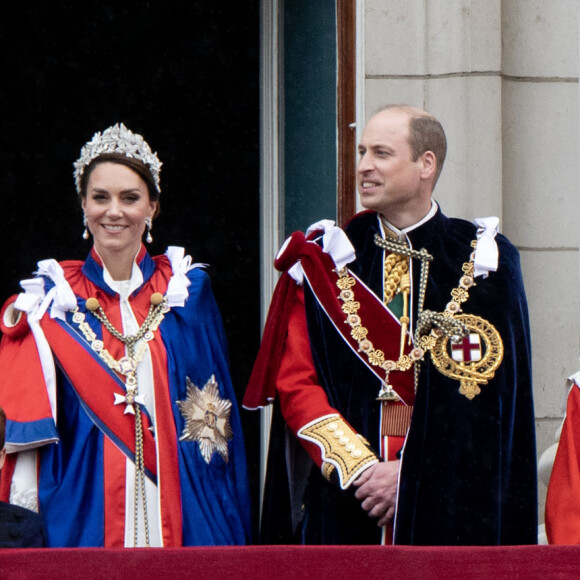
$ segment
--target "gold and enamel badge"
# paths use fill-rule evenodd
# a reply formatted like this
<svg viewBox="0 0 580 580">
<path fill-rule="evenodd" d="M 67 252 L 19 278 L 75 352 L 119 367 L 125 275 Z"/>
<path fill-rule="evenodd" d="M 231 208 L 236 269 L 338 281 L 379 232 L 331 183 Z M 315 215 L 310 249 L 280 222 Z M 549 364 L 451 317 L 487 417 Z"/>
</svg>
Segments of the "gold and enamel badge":
<svg viewBox="0 0 580 580">
<path fill-rule="evenodd" d="M 460 381 L 459 392 L 471 400 L 481 392 L 479 384 L 485 384 L 494 377 L 495 370 L 499 367 L 503 357 L 504 347 L 499 333 L 491 323 L 477 316 L 465 314 L 458 314 L 453 317 L 462 322 L 467 328 L 469 332 L 465 337 L 459 337 L 455 340 L 440 332 L 430 352 L 433 362 L 439 371 L 444 375 Z"/>
<path fill-rule="evenodd" d="M 176 402 L 185 420 L 185 425 L 179 441 L 193 441 L 198 443 L 200 452 L 208 465 L 214 452 L 218 453 L 228 463 L 228 451 L 227 442 L 232 439 L 233 435 L 229 420 L 232 404 L 230 400 L 220 398 L 219 387 L 213 374 L 201 390 L 187 378 L 187 396 L 185 400 Z"/>
<path fill-rule="evenodd" d="M 468 262 L 463 263 L 459 285 L 451 291 L 451 298 L 443 313 L 425 311 L 420 313 L 417 331 L 417 341 L 425 350 L 429 350 L 433 363 L 442 374 L 460 382 L 459 392 L 470 400 L 481 393 L 480 384 L 485 384 L 493 378 L 496 370 L 502 362 L 504 350 L 502 339 L 496 328 L 489 322 L 478 316 L 462 313 L 462 304 L 469 299 L 469 290 L 476 285 L 474 277 L 474 259 L 477 240 L 470 243 L 474 249 Z"/>
</svg>

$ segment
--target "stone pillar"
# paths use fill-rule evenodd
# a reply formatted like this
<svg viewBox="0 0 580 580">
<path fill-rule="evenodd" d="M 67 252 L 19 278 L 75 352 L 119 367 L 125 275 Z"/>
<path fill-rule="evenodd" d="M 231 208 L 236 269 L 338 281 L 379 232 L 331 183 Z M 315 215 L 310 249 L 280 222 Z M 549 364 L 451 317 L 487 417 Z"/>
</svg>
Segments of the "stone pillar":
<svg viewBox="0 0 580 580">
<path fill-rule="evenodd" d="M 500 228 L 520 250 L 531 319 L 538 450 L 538 456 L 554 442 L 554 435 L 562 416 L 565 378 L 580 369 L 579 226 L 579 100 L 578 96 L 579 36 L 579 11 L 578 0 L 359 0 L 359 52 L 359 92 L 364 95 L 358 113 L 358 131 L 377 108 L 386 103 L 404 102 L 424 108 L 441 119 L 449 141 L 448 158 L 434 195 L 447 215 L 468 218 L 492 215 L 500 216 Z M 540 482 L 540 522 L 543 518 L 545 486 Z"/>
<path fill-rule="evenodd" d="M 580 369 L 579 351 L 580 305 L 578 260 L 580 204 L 579 195 L 579 157 L 578 56 L 579 9 L 577 0 L 503 0 L 502 5 L 502 96 L 503 186 L 504 230 L 520 249 L 530 311 L 538 449 L 539 455 L 554 442 L 554 435 L 560 423 L 565 401 L 565 379 Z M 540 480 L 540 520 L 542 522 L 546 485 Z"/>
</svg>

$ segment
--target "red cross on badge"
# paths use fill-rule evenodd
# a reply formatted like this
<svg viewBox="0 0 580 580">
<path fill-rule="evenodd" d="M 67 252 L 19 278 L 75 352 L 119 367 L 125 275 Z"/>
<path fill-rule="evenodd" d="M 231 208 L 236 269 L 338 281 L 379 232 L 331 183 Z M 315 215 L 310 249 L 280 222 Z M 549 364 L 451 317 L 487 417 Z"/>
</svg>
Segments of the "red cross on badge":
<svg viewBox="0 0 580 580">
<path fill-rule="evenodd" d="M 453 360 L 460 362 L 473 362 L 481 360 L 482 356 L 481 342 L 479 334 L 473 333 L 463 338 L 460 342 L 456 343 L 451 342 L 451 353 Z"/>
</svg>

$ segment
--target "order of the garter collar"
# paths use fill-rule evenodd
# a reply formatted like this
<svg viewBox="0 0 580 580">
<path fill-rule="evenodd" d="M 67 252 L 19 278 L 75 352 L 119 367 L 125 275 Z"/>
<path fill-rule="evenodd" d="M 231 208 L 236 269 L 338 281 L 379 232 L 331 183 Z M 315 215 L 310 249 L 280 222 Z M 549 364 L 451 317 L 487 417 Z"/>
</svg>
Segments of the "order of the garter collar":
<svg viewBox="0 0 580 580">
<path fill-rule="evenodd" d="M 87 166 L 100 155 L 110 153 L 122 155 L 139 160 L 148 167 L 158 190 L 160 191 L 160 172 L 162 164 L 157 155 L 153 152 L 148 144 L 140 134 L 135 134 L 122 123 L 117 123 L 104 131 L 95 133 L 92 139 L 82 147 L 79 159 L 74 164 L 74 175 L 77 192 L 79 195 L 81 178 Z"/>
</svg>

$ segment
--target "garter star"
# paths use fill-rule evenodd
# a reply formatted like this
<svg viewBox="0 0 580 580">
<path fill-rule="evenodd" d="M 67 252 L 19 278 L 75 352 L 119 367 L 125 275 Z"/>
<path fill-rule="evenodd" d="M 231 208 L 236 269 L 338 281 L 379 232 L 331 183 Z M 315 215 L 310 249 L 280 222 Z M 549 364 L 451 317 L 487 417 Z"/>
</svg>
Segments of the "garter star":
<svg viewBox="0 0 580 580">
<path fill-rule="evenodd" d="M 232 439 L 233 435 L 229 420 L 232 404 L 230 400 L 220 398 L 219 387 L 214 375 L 212 375 L 201 390 L 186 377 L 187 383 L 187 396 L 185 400 L 176 402 L 185 420 L 185 425 L 179 441 L 193 441 L 198 443 L 200 452 L 208 465 L 214 452 L 218 453 L 228 463 L 228 451 L 227 442 Z"/>
</svg>

